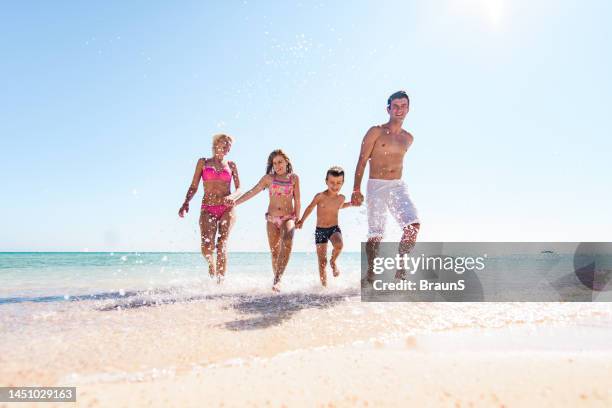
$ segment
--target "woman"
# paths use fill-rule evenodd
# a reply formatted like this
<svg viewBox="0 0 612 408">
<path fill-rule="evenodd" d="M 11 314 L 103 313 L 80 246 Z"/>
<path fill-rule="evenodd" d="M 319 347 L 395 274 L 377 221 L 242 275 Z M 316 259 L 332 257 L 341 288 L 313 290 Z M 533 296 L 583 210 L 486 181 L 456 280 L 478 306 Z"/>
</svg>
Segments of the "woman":
<svg viewBox="0 0 612 408">
<path fill-rule="evenodd" d="M 232 178 L 237 192 L 240 186 L 237 168 L 234 162 L 225 160 L 225 156 L 229 153 L 234 140 L 232 136 L 224 134 L 213 135 L 212 148 L 213 157 L 209 158 L 200 158 L 197 163 L 193 178 L 184 202 L 179 210 L 179 216 L 183 217 L 185 213 L 189 211 L 189 202 L 197 191 L 200 178 L 202 178 L 204 189 L 199 222 L 201 234 L 201 251 L 209 266 L 209 273 L 212 278 L 217 277 L 217 283 L 221 283 L 225 276 L 227 261 L 226 256 L 227 240 L 231 229 L 235 221 L 234 210 L 223 201 L 230 196 L 231 190 L 230 188 Z M 217 254 L 216 263 L 214 259 L 215 243 L 215 237 Z"/>
<path fill-rule="evenodd" d="M 267 162 L 266 173 L 254 187 L 234 202 L 230 197 L 225 201 L 230 205 L 238 205 L 250 199 L 266 188 L 269 188 L 269 202 L 268 211 L 265 215 L 268 239 L 271 252 L 274 277 L 272 290 L 279 293 L 281 279 L 290 257 L 295 227 L 296 215 L 300 213 L 300 199 L 299 178 L 294 172 L 289 158 L 281 149 L 271 151 Z"/>
</svg>

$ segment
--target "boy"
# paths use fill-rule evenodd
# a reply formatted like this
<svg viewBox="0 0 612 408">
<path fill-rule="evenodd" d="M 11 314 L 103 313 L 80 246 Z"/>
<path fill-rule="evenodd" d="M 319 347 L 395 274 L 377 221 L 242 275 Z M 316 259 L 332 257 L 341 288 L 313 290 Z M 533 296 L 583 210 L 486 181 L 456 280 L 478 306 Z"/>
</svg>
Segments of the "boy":
<svg viewBox="0 0 612 408">
<path fill-rule="evenodd" d="M 340 167 L 334 166 L 327 171 L 325 180 L 328 187 L 327 190 L 317 194 L 309 205 L 305 210 L 303 215 L 300 220 L 296 223 L 296 228 L 301 228 L 304 222 L 316 205 L 317 209 L 317 219 L 315 235 L 315 243 L 316 243 L 320 277 L 322 285 L 327 287 L 327 276 L 326 272 L 327 260 L 327 244 L 328 240 L 332 242 L 333 249 L 330 264 L 332 268 L 334 277 L 338 276 L 340 272 L 336 264 L 336 261 L 342 249 L 343 245 L 341 231 L 338 225 L 338 213 L 341 208 L 345 208 L 351 206 L 351 202 L 345 202 L 345 196 L 339 193 L 344 181 L 344 170 Z"/>
</svg>

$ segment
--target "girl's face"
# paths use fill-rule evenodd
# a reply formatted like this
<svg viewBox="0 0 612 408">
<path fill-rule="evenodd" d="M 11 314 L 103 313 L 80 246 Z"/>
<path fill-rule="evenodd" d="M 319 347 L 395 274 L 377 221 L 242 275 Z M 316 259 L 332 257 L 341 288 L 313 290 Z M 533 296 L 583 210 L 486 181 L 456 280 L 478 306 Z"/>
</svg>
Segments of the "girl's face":
<svg viewBox="0 0 612 408">
<path fill-rule="evenodd" d="M 288 162 L 287 161 L 282 155 L 276 155 L 273 159 L 272 161 L 274 173 L 278 175 L 283 175 L 288 172 L 287 171 Z"/>
<path fill-rule="evenodd" d="M 231 142 L 228 138 L 224 137 L 221 137 L 215 142 L 213 147 L 214 153 L 215 155 L 219 155 L 224 156 L 228 154 L 231 148 Z"/>
</svg>

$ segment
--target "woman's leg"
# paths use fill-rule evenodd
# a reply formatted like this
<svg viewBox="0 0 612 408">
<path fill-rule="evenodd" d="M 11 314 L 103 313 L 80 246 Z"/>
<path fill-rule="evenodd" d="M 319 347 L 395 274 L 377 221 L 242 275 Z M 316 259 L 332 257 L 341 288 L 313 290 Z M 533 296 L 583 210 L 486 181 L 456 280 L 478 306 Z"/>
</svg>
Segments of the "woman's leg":
<svg viewBox="0 0 612 408">
<path fill-rule="evenodd" d="M 277 267 L 279 251 L 280 232 L 280 228 L 272 222 L 268 221 L 267 224 L 267 232 L 270 250 L 271 251 L 273 274 L 274 272 L 274 284 L 278 283 L 277 282 Z"/>
<path fill-rule="evenodd" d="M 278 257 L 277 270 L 277 280 L 280 281 L 287 265 L 289 260 L 292 248 L 293 239 L 295 228 L 295 221 L 291 219 L 286 221 L 281 225 L 280 242 L 280 248 Z"/>
<path fill-rule="evenodd" d="M 227 261 L 227 239 L 235 221 L 235 214 L 233 208 L 224 213 L 218 222 L 218 234 L 216 247 L 217 251 L 217 273 L 220 281 L 225 276 Z"/>
<path fill-rule="evenodd" d="M 217 227 L 217 220 L 204 210 L 201 213 L 199 222 L 201 234 L 201 251 L 209 266 L 209 275 L 213 278 L 216 274 L 215 264 L 213 255 L 215 244 L 215 238 Z"/>
</svg>

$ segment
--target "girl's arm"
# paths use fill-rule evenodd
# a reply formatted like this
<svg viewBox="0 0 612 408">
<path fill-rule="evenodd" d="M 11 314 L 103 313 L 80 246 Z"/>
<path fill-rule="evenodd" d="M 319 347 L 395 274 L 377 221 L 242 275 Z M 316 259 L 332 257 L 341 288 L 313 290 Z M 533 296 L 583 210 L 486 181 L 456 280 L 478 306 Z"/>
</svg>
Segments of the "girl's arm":
<svg viewBox="0 0 612 408">
<path fill-rule="evenodd" d="M 301 228 L 306 219 L 317 205 L 320 199 L 320 193 L 317 193 L 310 204 L 307 207 L 304 212 L 304 213 L 301 218 L 296 224 L 299 228 Z"/>
<path fill-rule="evenodd" d="M 178 213 L 180 217 L 184 217 L 184 213 L 187 213 L 189 210 L 189 202 L 197 192 L 200 178 L 201 178 L 203 165 L 204 165 L 204 159 L 198 159 L 195 170 L 191 185 L 190 186 L 186 195 L 186 197 L 181 207 L 180 208 Z"/>
<path fill-rule="evenodd" d="M 294 173 L 294 189 L 293 187 L 294 203 L 295 203 L 294 208 L 295 216 L 298 217 L 300 213 L 301 208 L 300 195 L 299 178 L 296 173 L 295 175 Z"/>
<path fill-rule="evenodd" d="M 235 205 L 238 205 L 248 200 L 257 194 L 270 185 L 270 176 L 265 174 L 260 180 L 254 187 L 245 193 L 241 196 L 235 201 Z"/>
</svg>

